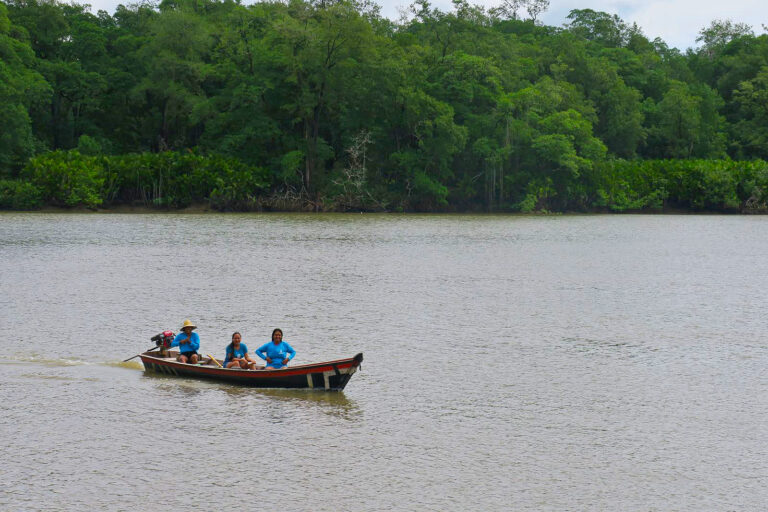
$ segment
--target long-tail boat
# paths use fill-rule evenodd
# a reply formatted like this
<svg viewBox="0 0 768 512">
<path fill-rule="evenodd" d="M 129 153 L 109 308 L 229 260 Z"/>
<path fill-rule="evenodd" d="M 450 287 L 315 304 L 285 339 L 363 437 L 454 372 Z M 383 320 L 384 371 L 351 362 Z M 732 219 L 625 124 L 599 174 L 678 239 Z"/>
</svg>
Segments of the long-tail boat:
<svg viewBox="0 0 768 512">
<path fill-rule="evenodd" d="M 360 367 L 363 357 L 362 352 L 350 358 L 302 365 L 290 365 L 281 369 L 258 369 L 254 370 L 234 368 L 223 368 L 215 357 L 203 357 L 198 364 L 181 363 L 177 360 L 178 352 L 174 350 L 163 350 L 162 353 L 150 351 L 139 354 L 146 372 L 151 372 L 175 376 L 214 380 L 239 385 L 266 388 L 298 388 L 337 391 L 343 390 L 352 376 Z"/>
</svg>

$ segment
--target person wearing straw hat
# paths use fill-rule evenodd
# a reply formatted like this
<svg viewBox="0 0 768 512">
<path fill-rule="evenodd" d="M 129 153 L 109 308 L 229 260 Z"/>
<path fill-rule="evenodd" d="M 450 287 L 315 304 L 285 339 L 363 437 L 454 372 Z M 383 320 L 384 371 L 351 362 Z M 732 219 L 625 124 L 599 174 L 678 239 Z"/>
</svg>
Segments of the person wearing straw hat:
<svg viewBox="0 0 768 512">
<path fill-rule="evenodd" d="M 179 346 L 179 355 L 178 360 L 183 363 L 197 364 L 199 357 L 197 351 L 200 346 L 200 339 L 198 334 L 193 332 L 196 327 L 189 319 L 185 319 L 180 333 L 176 335 L 171 344 L 172 347 Z"/>
</svg>

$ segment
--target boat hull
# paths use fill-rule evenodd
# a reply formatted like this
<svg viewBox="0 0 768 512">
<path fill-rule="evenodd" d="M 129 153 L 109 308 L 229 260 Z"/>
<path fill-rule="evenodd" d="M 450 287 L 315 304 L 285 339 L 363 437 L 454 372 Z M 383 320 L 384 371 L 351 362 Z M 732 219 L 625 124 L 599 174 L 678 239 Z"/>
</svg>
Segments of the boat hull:
<svg viewBox="0 0 768 512">
<path fill-rule="evenodd" d="M 249 370 L 220 368 L 212 363 L 197 365 L 182 363 L 177 361 L 174 353 L 169 353 L 169 357 L 158 357 L 158 353 L 144 352 L 140 357 L 145 368 L 145 372 L 191 378 L 213 380 L 243 386 L 266 388 L 315 389 L 329 391 L 342 391 L 352 376 L 359 368 L 363 358 L 361 353 L 351 358 L 304 365 L 291 366 L 278 370 Z"/>
</svg>

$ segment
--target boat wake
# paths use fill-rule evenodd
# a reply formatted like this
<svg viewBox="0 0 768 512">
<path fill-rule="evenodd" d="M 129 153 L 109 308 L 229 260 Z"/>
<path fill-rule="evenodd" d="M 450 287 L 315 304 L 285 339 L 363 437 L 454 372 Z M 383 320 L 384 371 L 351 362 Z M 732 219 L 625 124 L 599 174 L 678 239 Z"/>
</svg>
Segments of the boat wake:
<svg viewBox="0 0 768 512">
<path fill-rule="evenodd" d="M 119 361 L 121 362 L 106 362 L 101 364 L 113 367 L 126 368 L 124 369 L 138 370 L 143 371 L 144 367 L 139 361 L 131 361 L 125 362 Z"/>
<path fill-rule="evenodd" d="M 35 355 L 27 355 L 25 356 L 10 356 L 3 358 L 0 364 L 33 364 L 51 367 L 61 367 L 80 366 L 98 364 L 93 362 L 85 361 L 77 359 L 52 359 L 48 357 Z"/>
<path fill-rule="evenodd" d="M 67 358 L 55 359 L 43 356 L 33 355 L 27 355 L 23 356 L 12 356 L 6 357 L 0 360 L 0 364 L 29 364 L 50 367 L 96 366 L 105 366 L 116 367 L 134 370 L 143 370 L 143 366 L 140 362 L 136 361 L 123 362 L 119 361 L 88 361 L 77 359 L 69 359 Z"/>
</svg>

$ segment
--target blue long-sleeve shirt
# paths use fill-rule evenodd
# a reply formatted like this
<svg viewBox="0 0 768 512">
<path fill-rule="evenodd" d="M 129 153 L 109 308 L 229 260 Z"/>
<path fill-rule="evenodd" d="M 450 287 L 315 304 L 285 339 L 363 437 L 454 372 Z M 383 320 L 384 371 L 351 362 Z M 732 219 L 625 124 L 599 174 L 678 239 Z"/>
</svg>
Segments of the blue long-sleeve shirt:
<svg viewBox="0 0 768 512">
<path fill-rule="evenodd" d="M 243 358 L 248 351 L 247 346 L 241 342 L 239 348 L 240 349 L 235 350 L 232 343 L 226 347 L 226 357 L 224 363 L 225 368 L 232 359 L 237 358 Z"/>
<path fill-rule="evenodd" d="M 182 333 L 177 334 L 171 344 L 172 347 L 178 346 L 181 353 L 191 352 L 195 352 L 199 349 L 200 345 L 200 340 L 199 336 L 196 332 L 192 332 L 190 336 L 190 341 L 187 343 L 182 343 L 182 340 L 186 340 L 187 336 L 184 332 L 180 332 Z"/>
<path fill-rule="evenodd" d="M 294 359 L 296 352 L 287 342 L 283 341 L 277 345 L 273 342 L 269 342 L 263 345 L 256 350 L 256 355 L 266 361 L 268 356 L 273 361 L 266 366 L 277 368 L 278 369 L 284 366 L 288 355 L 290 359 Z"/>
</svg>

